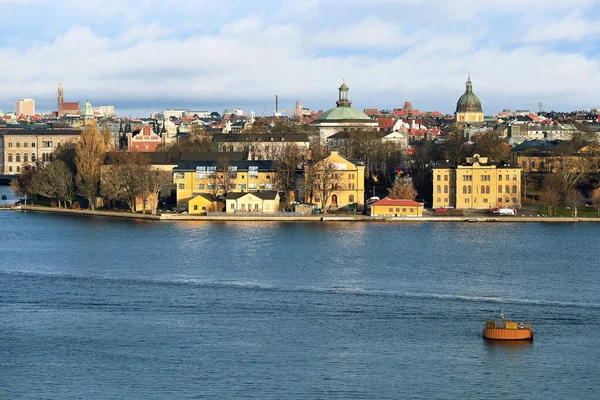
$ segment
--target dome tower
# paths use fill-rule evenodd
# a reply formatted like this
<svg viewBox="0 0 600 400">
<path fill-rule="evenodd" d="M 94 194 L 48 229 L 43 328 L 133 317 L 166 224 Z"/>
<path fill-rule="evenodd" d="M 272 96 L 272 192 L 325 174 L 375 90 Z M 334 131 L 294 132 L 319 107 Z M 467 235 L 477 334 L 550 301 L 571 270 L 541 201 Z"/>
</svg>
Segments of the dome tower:
<svg viewBox="0 0 600 400">
<path fill-rule="evenodd" d="M 479 123 L 483 122 L 484 114 L 483 114 L 481 102 L 477 96 L 473 92 L 472 83 L 469 76 L 466 85 L 465 93 L 458 99 L 456 107 L 455 117 L 457 124 L 462 124 Z"/>
</svg>

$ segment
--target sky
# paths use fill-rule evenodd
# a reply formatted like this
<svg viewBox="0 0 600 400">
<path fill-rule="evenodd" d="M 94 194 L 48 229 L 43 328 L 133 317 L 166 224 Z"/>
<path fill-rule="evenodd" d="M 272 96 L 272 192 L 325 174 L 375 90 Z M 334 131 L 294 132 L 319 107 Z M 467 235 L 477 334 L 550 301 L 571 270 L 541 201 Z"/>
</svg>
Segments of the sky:
<svg viewBox="0 0 600 400">
<path fill-rule="evenodd" d="M 187 108 L 222 112 L 223 108 L 241 107 L 246 113 L 253 109 L 257 115 L 273 115 L 276 94 L 280 95 L 280 109 L 293 109 L 297 100 L 312 111 L 334 107 L 343 78 L 350 88 L 349 96 L 356 108 L 393 109 L 410 99 L 415 109 L 453 113 L 469 73 L 486 114 L 491 115 L 506 108 L 537 110 L 541 101 L 545 110 L 562 111 L 600 107 L 600 0 L 295 0 L 261 1 L 231 0 L 226 2 L 203 0 L 90 0 L 0 0 L 3 18 L 0 28 L 0 110 L 13 113 L 16 99 L 34 98 L 38 112 L 56 110 L 57 82 L 64 84 L 65 101 L 88 101 L 93 105 L 114 104 L 118 115 L 144 116 L 166 108 Z"/>
</svg>

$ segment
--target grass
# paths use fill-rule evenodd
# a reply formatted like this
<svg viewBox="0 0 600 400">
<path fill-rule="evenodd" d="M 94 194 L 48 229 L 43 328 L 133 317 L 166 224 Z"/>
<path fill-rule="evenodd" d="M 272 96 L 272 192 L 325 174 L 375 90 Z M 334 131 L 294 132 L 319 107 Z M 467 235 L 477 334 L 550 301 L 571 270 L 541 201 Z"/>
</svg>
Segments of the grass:
<svg viewBox="0 0 600 400">
<path fill-rule="evenodd" d="M 581 206 L 577 208 L 577 217 L 586 218 L 598 218 L 597 211 L 592 207 Z M 552 210 L 552 217 L 573 217 L 573 210 L 570 208 L 559 206 Z M 543 206 L 538 209 L 538 214 L 546 216 L 548 211 L 547 207 Z"/>
</svg>

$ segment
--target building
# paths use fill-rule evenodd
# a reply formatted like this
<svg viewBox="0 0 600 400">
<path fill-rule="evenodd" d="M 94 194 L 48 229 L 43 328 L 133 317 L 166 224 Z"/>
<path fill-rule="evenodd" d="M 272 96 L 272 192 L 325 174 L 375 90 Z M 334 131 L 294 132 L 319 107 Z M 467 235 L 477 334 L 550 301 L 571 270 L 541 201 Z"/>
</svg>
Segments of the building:
<svg viewBox="0 0 600 400">
<path fill-rule="evenodd" d="M 472 157 L 468 157 L 465 163 L 457 166 L 438 167 L 433 169 L 433 208 L 450 207 L 461 209 L 488 209 L 500 207 L 507 208 L 521 207 L 521 168 L 510 164 L 494 164 L 488 163 L 487 157 L 481 157 L 477 153 Z"/>
<path fill-rule="evenodd" d="M 511 164 L 520 166 L 524 173 L 554 173 L 560 170 L 568 170 L 573 172 L 590 171 L 596 171 L 600 162 L 600 145 L 597 143 L 580 143 L 576 145 L 569 142 L 555 140 L 555 141 L 532 140 L 526 141 L 516 146 L 511 149 Z"/>
<path fill-rule="evenodd" d="M 37 162 L 47 162 L 53 160 L 53 154 L 58 145 L 65 143 L 78 141 L 82 131 L 77 129 L 61 128 L 34 128 L 24 129 L 21 127 L 9 127 L 0 130 L 0 174 L 5 175 L 15 175 L 20 173 L 23 166 L 32 165 Z"/>
<path fill-rule="evenodd" d="M 165 148 L 166 140 L 166 135 L 162 136 L 154 132 L 152 128 L 149 124 L 145 124 L 139 132 L 135 135 L 131 132 L 127 132 L 127 148 L 129 151 L 148 152 L 154 152 Z"/>
<path fill-rule="evenodd" d="M 232 115 L 239 116 L 243 116 L 243 110 L 239 108 L 233 108 L 229 109 L 224 109 L 223 112 L 223 117 L 229 116 Z"/>
<path fill-rule="evenodd" d="M 173 118 L 177 119 L 181 119 L 184 114 L 185 113 L 190 111 L 192 110 L 186 109 L 164 109 L 162 113 L 162 117 L 165 119 L 169 119 Z"/>
<path fill-rule="evenodd" d="M 96 120 L 96 117 L 93 111 L 93 109 L 90 103 L 86 101 L 81 111 L 81 117 L 84 126 L 88 126 L 93 124 Z"/>
<path fill-rule="evenodd" d="M 211 160 L 181 161 L 173 171 L 173 177 L 176 188 L 177 206 L 187 208 L 190 200 L 199 194 L 208 193 L 218 196 L 224 196 L 230 193 L 260 192 L 276 190 L 276 171 L 273 161 L 230 160 L 221 158 L 223 154 L 219 154 L 219 158 Z"/>
<path fill-rule="evenodd" d="M 384 217 L 422 217 L 422 213 L 424 205 L 413 200 L 399 199 L 391 199 L 387 197 L 371 205 L 371 216 Z"/>
<path fill-rule="evenodd" d="M 24 99 L 21 99 L 16 102 L 15 109 L 15 113 L 17 117 L 23 116 L 28 117 L 35 115 L 35 100 L 28 98 Z"/>
<path fill-rule="evenodd" d="M 266 192 L 242 193 L 228 193 L 226 197 L 226 212 L 234 214 L 243 213 L 257 213 L 266 214 L 275 213 L 279 210 L 280 198 L 277 191 L 264 191 Z"/>
<path fill-rule="evenodd" d="M 94 114 L 104 118 L 111 118 L 115 116 L 115 110 L 114 106 L 110 105 L 101 105 L 103 106 L 93 107 L 92 110 Z"/>
<path fill-rule="evenodd" d="M 324 140 L 340 131 L 360 130 L 377 131 L 379 128 L 378 122 L 372 119 L 363 112 L 355 108 L 351 107 L 352 102 L 348 99 L 348 93 L 349 89 L 344 80 L 339 89 L 339 98 L 336 102 L 336 107 L 328 110 L 323 113 L 314 121 L 310 125 L 318 129 L 321 140 Z"/>
<path fill-rule="evenodd" d="M 247 158 L 251 160 L 272 160 L 276 154 L 288 144 L 295 144 L 304 152 L 308 150 L 310 144 L 310 140 L 307 134 L 246 134 L 242 133 L 236 134 L 233 133 L 229 134 L 214 134 L 212 141 L 217 151 L 224 152 L 243 152 L 247 154 Z"/>
<path fill-rule="evenodd" d="M 469 75 L 466 85 L 465 93 L 461 96 L 457 102 L 455 116 L 456 123 L 460 125 L 482 123 L 484 120 L 484 115 L 481 102 L 477 96 L 473 93 L 471 80 Z"/>
<path fill-rule="evenodd" d="M 207 193 L 200 193 L 195 196 L 189 201 L 188 208 L 188 214 L 195 214 L 206 215 L 210 211 L 221 211 L 217 210 L 218 204 L 217 199 L 214 195 Z"/>
<path fill-rule="evenodd" d="M 332 151 L 330 155 L 324 159 L 313 164 L 305 165 L 305 180 L 306 196 L 305 201 L 317 203 L 318 205 L 323 206 L 328 210 L 348 209 L 351 204 L 356 209 L 362 209 L 364 205 L 365 190 L 364 189 L 365 166 L 364 162 L 349 160 L 342 156 L 336 151 Z M 324 187 L 327 187 L 328 195 L 326 202 L 323 202 Z"/>
<path fill-rule="evenodd" d="M 79 116 L 80 112 L 79 107 L 79 102 L 64 102 L 64 91 L 62 83 L 59 82 L 58 89 L 58 108 L 57 115 L 59 118 L 65 116 Z"/>
</svg>

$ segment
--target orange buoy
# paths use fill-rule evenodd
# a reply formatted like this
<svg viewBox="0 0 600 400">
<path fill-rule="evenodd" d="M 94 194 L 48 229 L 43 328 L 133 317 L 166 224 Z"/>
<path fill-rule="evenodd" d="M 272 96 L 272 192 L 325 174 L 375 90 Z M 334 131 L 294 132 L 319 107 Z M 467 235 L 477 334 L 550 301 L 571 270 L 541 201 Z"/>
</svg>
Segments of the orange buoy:
<svg viewBox="0 0 600 400">
<path fill-rule="evenodd" d="M 504 315 L 502 311 L 499 321 L 491 320 L 486 321 L 486 325 L 483 330 L 483 337 L 487 339 L 500 340 L 526 340 L 533 341 L 533 331 L 530 322 L 517 322 L 509 320 L 504 321 Z"/>
</svg>

